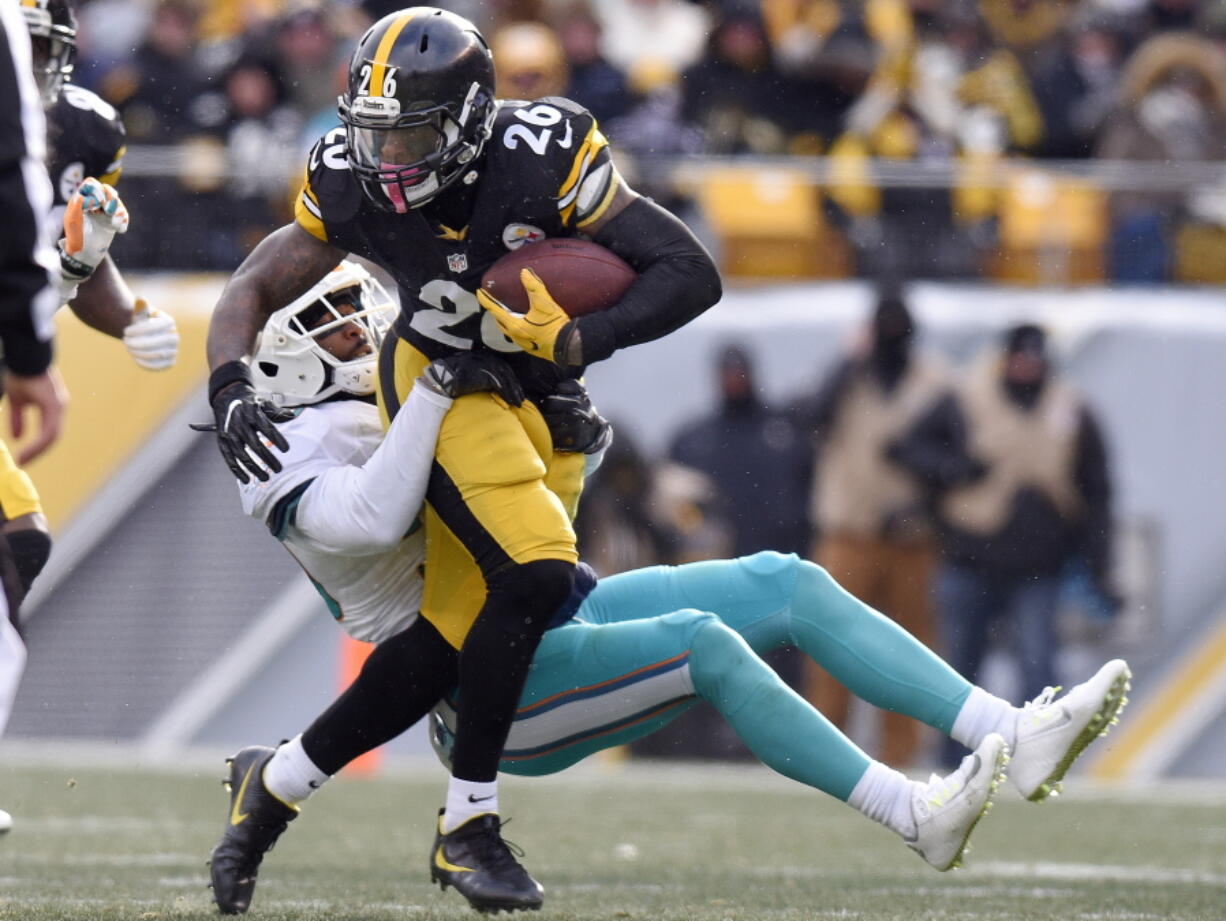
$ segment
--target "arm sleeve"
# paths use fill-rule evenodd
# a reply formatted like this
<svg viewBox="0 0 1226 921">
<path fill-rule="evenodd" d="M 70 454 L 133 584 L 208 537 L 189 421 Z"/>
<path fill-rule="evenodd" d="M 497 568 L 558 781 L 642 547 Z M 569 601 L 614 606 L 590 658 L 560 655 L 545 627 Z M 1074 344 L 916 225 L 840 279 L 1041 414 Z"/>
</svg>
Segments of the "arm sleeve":
<svg viewBox="0 0 1226 921">
<path fill-rule="evenodd" d="M 606 311 L 577 319 L 585 365 L 607 358 L 617 349 L 657 339 L 682 326 L 715 304 L 723 294 L 720 279 L 711 256 L 680 219 L 647 198 L 636 198 L 593 237 L 594 241 L 620 255 L 640 275 L 617 304 Z"/>
<path fill-rule="evenodd" d="M 294 542 L 325 552 L 353 556 L 379 552 L 396 546 L 412 528 L 424 500 L 440 425 L 452 401 L 423 387 L 414 387 L 381 444 L 362 466 L 334 466 L 318 474 L 298 500 L 293 520 L 288 523 Z"/>
<path fill-rule="evenodd" d="M 0 14 L 0 213 L 5 217 L 0 222 L 0 340 L 3 344 L 5 362 L 14 373 L 30 377 L 43 373 L 51 363 L 52 314 L 58 305 L 51 283 L 56 263 L 44 225 L 52 205 L 51 186 L 45 169 L 45 120 L 31 73 L 30 55 L 26 27 L 15 5 L 5 3 Z"/>
</svg>

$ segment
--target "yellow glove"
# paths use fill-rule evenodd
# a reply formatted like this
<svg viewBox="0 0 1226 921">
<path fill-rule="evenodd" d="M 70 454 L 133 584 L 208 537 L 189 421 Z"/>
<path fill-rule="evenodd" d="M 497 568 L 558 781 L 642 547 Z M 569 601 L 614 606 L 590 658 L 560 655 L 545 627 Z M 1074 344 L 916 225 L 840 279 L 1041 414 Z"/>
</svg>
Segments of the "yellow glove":
<svg viewBox="0 0 1226 921">
<path fill-rule="evenodd" d="M 561 365 L 567 364 L 564 357 L 555 351 L 561 331 L 572 319 L 554 300 L 539 277 L 530 269 L 521 269 L 520 278 L 529 299 L 529 310 L 524 315 L 514 313 L 483 290 L 478 290 L 477 295 L 480 305 L 492 314 L 503 333 L 528 353 Z"/>
</svg>

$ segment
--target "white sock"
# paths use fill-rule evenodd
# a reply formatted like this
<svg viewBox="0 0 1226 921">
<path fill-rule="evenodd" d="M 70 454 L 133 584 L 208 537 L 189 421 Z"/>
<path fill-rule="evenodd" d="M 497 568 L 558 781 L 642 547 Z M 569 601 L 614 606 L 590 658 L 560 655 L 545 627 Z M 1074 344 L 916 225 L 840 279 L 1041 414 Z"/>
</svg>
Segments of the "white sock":
<svg viewBox="0 0 1226 921">
<path fill-rule="evenodd" d="M 952 738 L 973 750 L 979 746 L 987 735 L 994 732 L 1001 734 L 1009 746 L 1014 747 L 1016 740 L 1016 724 L 1017 710 L 1006 701 L 978 687 L 974 687 L 960 710 L 950 733 Z"/>
<path fill-rule="evenodd" d="M 474 816 L 485 813 L 499 813 L 497 781 L 482 783 L 463 780 L 452 776 L 449 783 L 443 822 L 443 833 L 450 832 Z"/>
<path fill-rule="evenodd" d="M 913 837 L 916 828 L 911 806 L 911 794 L 914 784 L 904 774 L 874 760 L 856 785 L 847 801 L 849 805 L 868 817 L 905 837 Z"/>
<path fill-rule="evenodd" d="M 329 778 L 311 760 L 304 750 L 300 735 L 280 746 L 264 768 L 263 779 L 266 788 L 276 797 L 289 805 L 296 805 L 305 800 Z"/>
</svg>

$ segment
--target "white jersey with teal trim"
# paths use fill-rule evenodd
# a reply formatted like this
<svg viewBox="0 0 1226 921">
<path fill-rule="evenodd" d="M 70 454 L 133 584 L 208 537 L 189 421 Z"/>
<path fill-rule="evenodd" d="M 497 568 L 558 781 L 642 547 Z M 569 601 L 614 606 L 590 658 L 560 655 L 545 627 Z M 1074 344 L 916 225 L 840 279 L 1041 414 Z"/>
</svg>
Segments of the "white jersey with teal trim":
<svg viewBox="0 0 1226 921">
<path fill-rule="evenodd" d="M 357 639 L 376 643 L 410 626 L 418 615 L 423 585 L 424 533 L 416 521 L 424 496 L 439 428 L 452 400 L 420 387 L 414 389 L 384 439 L 376 406 L 355 400 L 341 400 L 303 408 L 295 418 L 278 426 L 290 447 L 280 458 L 284 467 L 263 483 L 255 480 L 239 486 L 245 513 L 266 524 L 306 572 L 343 628 Z"/>
</svg>

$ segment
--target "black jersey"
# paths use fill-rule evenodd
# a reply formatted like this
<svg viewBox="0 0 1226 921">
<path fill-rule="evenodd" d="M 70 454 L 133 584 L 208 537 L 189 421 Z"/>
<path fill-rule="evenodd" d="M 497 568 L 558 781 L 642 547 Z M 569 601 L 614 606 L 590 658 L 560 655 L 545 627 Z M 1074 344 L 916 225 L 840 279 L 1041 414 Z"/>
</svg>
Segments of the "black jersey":
<svg viewBox="0 0 1226 921">
<path fill-rule="evenodd" d="M 69 83 L 64 85 L 56 104 L 47 112 L 48 130 L 48 169 L 54 190 L 54 200 L 56 208 L 62 208 L 85 178 L 94 177 L 113 186 L 118 182 L 125 150 L 125 130 L 115 109 L 91 91 Z"/>
<path fill-rule="evenodd" d="M 431 359 L 474 348 L 500 351 L 516 368 L 531 392 L 553 368 L 525 354 L 501 332 L 493 317 L 481 309 L 475 295 L 484 271 L 506 252 L 541 238 L 577 235 L 606 211 L 620 180 L 608 153 L 607 142 L 590 113 L 569 99 L 547 98 L 534 102 L 500 101 L 490 137 L 467 192 L 473 196 L 468 226 L 452 227 L 430 221 L 430 206 L 405 213 L 384 212 L 366 199 L 346 160 L 344 128 L 335 128 L 316 144 L 309 156 L 306 181 L 295 208 L 296 222 L 315 237 L 382 266 L 398 283 L 402 308 L 396 331 Z"/>
</svg>

